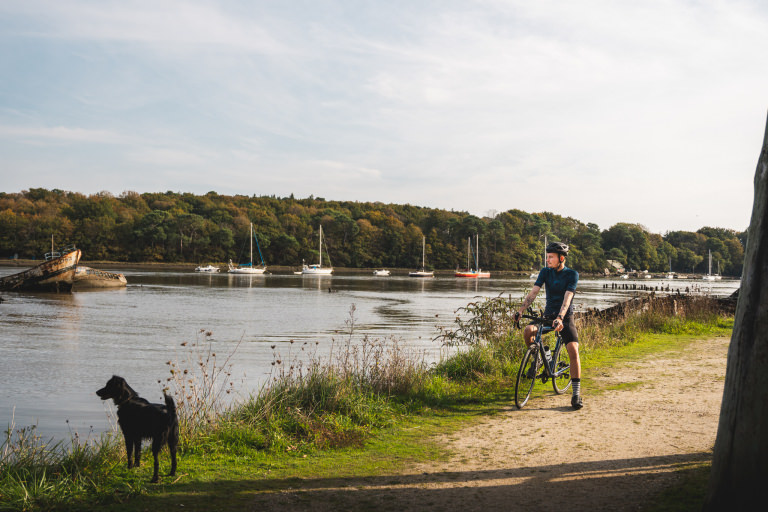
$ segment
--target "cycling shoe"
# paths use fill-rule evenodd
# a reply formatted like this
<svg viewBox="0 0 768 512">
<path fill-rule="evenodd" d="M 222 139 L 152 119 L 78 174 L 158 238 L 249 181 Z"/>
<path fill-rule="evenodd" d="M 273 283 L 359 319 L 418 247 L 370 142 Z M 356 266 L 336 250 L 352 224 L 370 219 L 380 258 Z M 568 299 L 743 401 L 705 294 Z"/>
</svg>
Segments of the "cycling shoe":
<svg viewBox="0 0 768 512">
<path fill-rule="evenodd" d="M 580 395 L 573 395 L 572 397 L 571 404 L 573 409 L 578 410 L 582 408 L 583 407 L 583 403 L 582 398 Z"/>
</svg>

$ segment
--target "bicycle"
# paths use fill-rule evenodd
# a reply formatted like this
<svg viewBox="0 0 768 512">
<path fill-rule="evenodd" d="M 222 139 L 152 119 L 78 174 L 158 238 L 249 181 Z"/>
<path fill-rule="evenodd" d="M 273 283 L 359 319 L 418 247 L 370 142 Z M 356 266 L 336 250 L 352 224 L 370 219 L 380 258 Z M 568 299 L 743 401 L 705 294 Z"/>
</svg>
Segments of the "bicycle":
<svg viewBox="0 0 768 512">
<path fill-rule="evenodd" d="M 551 378 L 553 387 L 556 394 L 562 394 L 570 388 L 571 384 L 569 357 L 561 336 L 552 326 L 553 319 L 542 315 L 537 316 L 529 314 L 521 317 L 532 320 L 532 324 L 538 326 L 533 342 L 523 357 L 519 368 L 515 386 L 515 404 L 519 410 L 528 402 L 534 386 L 538 378 L 544 383 Z M 543 345 L 542 336 L 555 332 L 556 345 L 548 359 L 547 354 L 550 347 Z M 529 308 L 528 312 L 532 313 L 533 309 Z M 521 327 L 518 319 L 517 326 Z"/>
</svg>

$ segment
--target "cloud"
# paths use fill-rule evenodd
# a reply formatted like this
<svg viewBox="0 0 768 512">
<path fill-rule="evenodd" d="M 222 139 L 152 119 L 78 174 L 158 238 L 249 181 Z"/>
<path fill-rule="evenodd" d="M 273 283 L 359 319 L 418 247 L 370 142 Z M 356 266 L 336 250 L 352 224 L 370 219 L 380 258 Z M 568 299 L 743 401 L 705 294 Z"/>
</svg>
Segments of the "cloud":
<svg viewBox="0 0 768 512">
<path fill-rule="evenodd" d="M 220 187 L 224 177 L 232 187 L 257 188 L 264 193 L 285 193 L 423 204 L 483 213 L 488 209 L 554 210 L 605 226 L 618 221 L 641 222 L 656 230 L 702 222 L 664 213 L 671 203 L 688 212 L 713 203 L 711 223 L 741 228 L 747 220 L 751 178 L 762 132 L 768 69 L 758 65 L 768 41 L 768 16 L 761 4 L 662 0 L 631 4 L 594 0 L 576 3 L 493 0 L 356 4 L 354 10 L 339 2 L 293 3 L 172 2 L 32 2 L 0 4 L 0 70 L 7 79 L 0 86 L 0 140 L 70 147 L 67 158 L 93 164 L 93 150 L 76 155 L 71 146 L 90 144 L 101 149 L 103 162 L 139 183 L 169 181 L 162 188 L 198 187 L 203 192 Z M 13 149 L 19 163 L 33 161 L 35 156 Z M 558 192 L 555 205 L 542 193 L 549 185 Z M 715 186 L 727 175 L 728 186 Z"/>
<path fill-rule="evenodd" d="M 129 138 L 117 133 L 108 130 L 92 129 L 86 129 L 77 127 L 57 126 L 50 127 L 32 126 L 18 126 L 0 125 L 0 137 L 19 140 L 31 144 L 44 144 L 48 142 L 61 143 L 110 144 L 125 144 Z"/>
</svg>

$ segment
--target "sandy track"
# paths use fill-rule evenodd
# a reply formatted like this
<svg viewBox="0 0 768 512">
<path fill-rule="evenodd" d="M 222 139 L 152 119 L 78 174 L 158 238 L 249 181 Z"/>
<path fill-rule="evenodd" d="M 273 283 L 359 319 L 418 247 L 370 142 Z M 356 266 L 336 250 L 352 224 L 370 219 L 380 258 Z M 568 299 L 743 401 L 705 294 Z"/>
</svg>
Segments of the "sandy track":
<svg viewBox="0 0 768 512">
<path fill-rule="evenodd" d="M 513 404 L 483 422 L 439 439 L 454 454 L 448 462 L 420 464 L 401 474 L 370 478 L 307 480 L 298 489 L 258 495 L 253 509 L 290 510 L 541 510 L 552 507 L 574 510 L 638 510 L 653 496 L 679 479 L 677 471 L 710 458 L 715 438 L 724 381 L 728 338 L 695 342 L 680 355 L 663 354 L 599 371 L 597 378 L 607 387 L 623 383 L 624 387 L 592 396 L 584 389 L 585 407 L 580 412 L 570 409 L 570 394 L 536 397 L 520 412 Z"/>
</svg>

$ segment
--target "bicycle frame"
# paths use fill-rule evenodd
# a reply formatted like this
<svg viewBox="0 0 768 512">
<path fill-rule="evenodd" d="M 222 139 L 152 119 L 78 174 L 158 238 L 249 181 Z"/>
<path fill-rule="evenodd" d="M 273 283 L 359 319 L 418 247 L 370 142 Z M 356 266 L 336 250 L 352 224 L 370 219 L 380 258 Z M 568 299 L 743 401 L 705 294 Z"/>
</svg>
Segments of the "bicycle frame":
<svg viewBox="0 0 768 512">
<path fill-rule="evenodd" d="M 548 362 L 545 355 L 544 344 L 541 337 L 554 331 L 556 340 L 555 346 L 550 349 L 551 354 L 556 354 L 563 343 L 561 335 L 553 327 L 540 324 L 538 327 L 533 343 L 537 346 L 539 354 L 543 363 L 543 367 L 545 370 L 547 379 L 560 376 L 564 373 L 569 371 L 569 366 L 557 371 L 556 370 L 555 366 L 557 362 L 553 356 Z"/>
<path fill-rule="evenodd" d="M 537 379 L 545 382 L 551 379 L 555 394 L 562 394 L 571 386 L 570 371 L 570 363 L 566 364 L 562 358 L 563 344 L 562 335 L 551 326 L 552 319 L 533 315 L 522 315 L 522 317 L 534 321 L 530 324 L 537 327 L 531 343 L 523 357 L 519 368 L 515 385 L 515 403 L 518 408 L 522 408 L 528 401 Z M 555 344 L 551 351 L 552 357 L 547 361 L 543 338 L 553 332 L 555 333 Z M 520 328 L 518 317 L 515 324 Z"/>
</svg>

